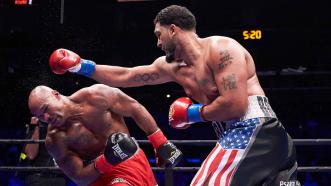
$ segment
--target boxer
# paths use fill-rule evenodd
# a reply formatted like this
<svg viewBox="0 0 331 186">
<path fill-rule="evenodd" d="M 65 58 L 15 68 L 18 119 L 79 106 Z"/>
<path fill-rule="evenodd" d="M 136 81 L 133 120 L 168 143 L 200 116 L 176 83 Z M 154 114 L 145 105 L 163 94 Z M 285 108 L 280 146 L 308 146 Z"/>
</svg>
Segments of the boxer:
<svg viewBox="0 0 331 186">
<path fill-rule="evenodd" d="M 28 102 L 31 113 L 40 120 L 49 124 L 45 141 L 47 149 L 63 172 L 78 185 L 90 185 L 95 186 L 100 185 L 130 185 L 153 186 L 157 185 L 156 181 L 148 161 L 144 153 L 139 147 L 134 138 L 129 136 L 129 131 L 124 121 L 124 117 L 131 117 L 137 124 L 148 136 L 149 140 L 155 149 L 157 155 L 159 166 L 174 166 L 178 163 L 182 156 L 181 151 L 165 137 L 150 114 L 141 104 L 118 89 L 101 84 L 97 84 L 86 88 L 81 89 L 69 96 L 65 96 L 47 86 L 38 86 L 33 89 L 29 96 Z"/>
</svg>

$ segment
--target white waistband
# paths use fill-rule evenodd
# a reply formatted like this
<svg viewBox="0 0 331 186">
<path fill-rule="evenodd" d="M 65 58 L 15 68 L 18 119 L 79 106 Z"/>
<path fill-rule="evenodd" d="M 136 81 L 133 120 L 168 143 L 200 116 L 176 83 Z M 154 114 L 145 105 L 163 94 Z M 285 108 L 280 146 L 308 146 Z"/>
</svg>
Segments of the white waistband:
<svg viewBox="0 0 331 186">
<path fill-rule="evenodd" d="M 246 113 L 242 118 L 229 121 L 226 121 L 226 123 L 233 123 L 233 121 L 242 121 L 255 118 L 266 118 L 264 117 L 273 118 L 277 118 L 276 114 L 274 112 L 271 107 L 267 97 L 265 96 L 256 95 L 252 96 L 249 96 L 248 99 L 248 108 Z"/>
</svg>

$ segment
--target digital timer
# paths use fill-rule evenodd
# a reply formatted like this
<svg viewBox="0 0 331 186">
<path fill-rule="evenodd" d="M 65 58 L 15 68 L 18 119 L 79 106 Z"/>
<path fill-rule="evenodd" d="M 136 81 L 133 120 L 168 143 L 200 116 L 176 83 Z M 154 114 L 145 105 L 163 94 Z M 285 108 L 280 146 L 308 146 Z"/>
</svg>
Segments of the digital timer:
<svg viewBox="0 0 331 186">
<path fill-rule="evenodd" d="M 243 32 L 243 36 L 244 40 L 260 40 L 262 37 L 262 31 L 258 29 L 254 30 L 244 30 Z"/>
</svg>

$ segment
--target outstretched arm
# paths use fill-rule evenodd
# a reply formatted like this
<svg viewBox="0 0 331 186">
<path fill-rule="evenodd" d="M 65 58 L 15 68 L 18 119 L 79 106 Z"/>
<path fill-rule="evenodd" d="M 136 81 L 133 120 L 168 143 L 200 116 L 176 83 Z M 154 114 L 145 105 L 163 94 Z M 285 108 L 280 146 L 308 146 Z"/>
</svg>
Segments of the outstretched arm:
<svg viewBox="0 0 331 186">
<path fill-rule="evenodd" d="M 49 152 L 54 158 L 56 162 L 63 172 L 72 180 L 78 185 L 81 186 L 85 186 L 90 184 L 97 179 L 100 175 L 100 174 L 95 168 L 93 163 L 91 163 L 86 166 L 84 166 L 82 159 L 75 153 L 69 150 L 65 144 L 62 136 L 60 136 L 64 134 L 50 134 L 54 136 L 53 137 L 47 136 L 46 139 L 46 145 L 47 149 Z"/>
<path fill-rule="evenodd" d="M 89 60 L 83 59 L 77 54 L 69 50 L 63 49 L 56 49 L 51 55 L 49 59 L 49 63 L 50 67 L 54 73 L 59 74 L 63 74 L 68 71 L 89 77 L 101 83 L 117 87 L 134 87 L 146 85 L 152 85 L 159 84 L 171 81 L 171 77 L 166 69 L 167 64 L 164 56 L 157 59 L 150 65 L 140 66 L 129 68 L 116 66 L 104 65 L 96 65 L 93 61 Z"/>
<path fill-rule="evenodd" d="M 117 87 L 134 87 L 148 85 L 153 85 L 165 83 L 171 81 L 170 77 L 163 67 L 164 60 L 162 56 L 162 58 L 157 59 L 150 65 L 139 66 L 130 68 L 121 67 L 117 66 L 101 65 L 96 65 L 96 69 L 94 74 L 91 77 L 95 80 L 101 83 L 112 86 Z"/>
</svg>

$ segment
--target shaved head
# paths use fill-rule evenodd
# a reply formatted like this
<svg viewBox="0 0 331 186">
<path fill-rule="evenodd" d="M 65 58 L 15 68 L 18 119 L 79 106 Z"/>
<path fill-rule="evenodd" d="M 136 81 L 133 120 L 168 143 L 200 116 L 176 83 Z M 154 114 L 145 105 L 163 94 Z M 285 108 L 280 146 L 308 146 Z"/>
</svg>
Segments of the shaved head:
<svg viewBox="0 0 331 186">
<path fill-rule="evenodd" d="M 42 85 L 35 87 L 30 93 L 29 97 L 28 102 L 29 107 L 32 114 L 35 115 L 39 110 L 42 106 L 44 104 L 50 101 L 49 100 L 49 99 L 52 95 L 54 91 L 54 90 L 49 87 Z"/>
<path fill-rule="evenodd" d="M 36 100 L 45 101 L 51 94 L 53 90 L 53 89 L 50 88 L 46 86 L 42 85 L 36 87 L 30 92 L 29 99 L 29 105 L 30 109 L 31 107 Z"/>
</svg>

